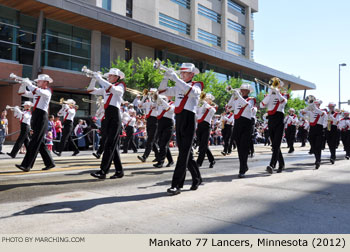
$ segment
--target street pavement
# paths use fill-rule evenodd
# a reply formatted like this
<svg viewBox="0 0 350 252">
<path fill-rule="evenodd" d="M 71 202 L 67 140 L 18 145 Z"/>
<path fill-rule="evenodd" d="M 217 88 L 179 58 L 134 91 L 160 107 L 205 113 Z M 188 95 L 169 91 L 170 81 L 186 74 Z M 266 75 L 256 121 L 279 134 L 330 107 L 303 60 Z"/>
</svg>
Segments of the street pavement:
<svg viewBox="0 0 350 252">
<path fill-rule="evenodd" d="M 271 147 L 256 145 L 256 156 L 248 159 L 249 170 L 245 179 L 237 179 L 239 164 L 236 150 L 229 156 L 221 156 L 222 146 L 211 147 L 217 163 L 212 170 L 206 160 L 200 169 L 204 182 L 196 191 L 190 191 L 191 182 L 189 172 L 184 188 L 180 195 L 168 196 L 165 190 L 170 186 L 174 167 L 154 168 L 152 164 L 153 156 L 149 157 L 146 163 L 141 163 L 134 153 L 121 154 L 125 175 L 122 179 L 110 180 L 99 180 L 91 177 L 89 173 L 98 169 L 101 162 L 91 155 L 91 151 L 83 151 L 78 156 L 72 157 L 70 152 L 65 152 L 61 158 L 54 155 L 57 168 L 47 171 L 41 171 L 44 166 L 39 156 L 32 171 L 24 173 L 14 166 L 21 163 L 23 155 L 19 155 L 15 160 L 5 155 L 0 155 L 0 233 L 5 234 L 92 234 L 96 233 L 109 234 L 150 234 L 205 233 L 210 234 L 221 233 L 248 233 L 259 234 L 290 233 L 350 233 L 350 161 L 345 160 L 341 145 L 337 153 L 338 159 L 334 165 L 330 165 L 328 148 L 323 152 L 320 170 L 314 170 L 314 156 L 308 154 L 309 147 L 297 148 L 293 154 L 287 154 L 288 150 L 284 144 L 282 149 L 286 162 L 286 169 L 281 173 L 268 174 L 265 170 L 271 156 Z M 5 146 L 3 152 L 9 151 L 12 146 Z M 173 148 L 172 153 L 177 155 L 177 149 Z M 112 164 L 111 175 L 115 172 Z"/>
</svg>

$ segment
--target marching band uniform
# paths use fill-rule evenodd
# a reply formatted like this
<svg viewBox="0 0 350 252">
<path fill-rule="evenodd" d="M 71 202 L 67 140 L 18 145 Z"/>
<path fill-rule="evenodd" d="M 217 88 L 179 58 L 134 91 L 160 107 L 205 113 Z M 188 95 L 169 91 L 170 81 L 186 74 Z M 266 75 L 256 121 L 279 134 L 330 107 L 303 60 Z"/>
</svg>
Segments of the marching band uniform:
<svg viewBox="0 0 350 252">
<path fill-rule="evenodd" d="M 316 161 L 315 164 L 315 168 L 317 169 L 320 167 L 321 159 L 322 146 L 323 130 L 327 125 L 327 114 L 316 106 L 316 104 L 320 104 L 320 101 L 316 100 L 313 104 L 309 105 L 306 113 L 309 119 L 310 128 L 309 135 L 309 140 L 311 147 L 311 149 L 315 156 Z"/>
<path fill-rule="evenodd" d="M 341 133 L 341 137 L 344 147 L 346 153 L 345 158 L 349 160 L 350 158 L 350 123 L 349 112 L 345 111 L 344 114 L 344 118 L 340 119 L 338 126 L 339 129 Z"/>
<path fill-rule="evenodd" d="M 16 167 L 24 171 L 28 172 L 33 166 L 38 153 L 39 151 L 45 166 L 46 167 L 42 169 L 50 169 L 56 166 L 49 152 L 45 143 L 45 138 L 46 132 L 48 125 L 48 115 L 47 113 L 52 94 L 51 88 L 41 88 L 34 85 L 28 80 L 22 82 L 21 87 L 24 87 L 24 89 L 20 88 L 19 94 L 29 98 L 33 98 L 33 103 L 34 103 L 31 121 L 31 127 L 33 131 L 33 134 L 28 146 L 27 151 L 21 164 L 22 165 L 16 165 Z M 40 74 L 35 81 L 46 81 L 51 84 L 53 81 L 48 75 L 44 74 Z M 30 90 L 28 92 L 26 88 Z"/>
<path fill-rule="evenodd" d="M 188 168 L 192 177 L 192 183 L 191 190 L 196 190 L 202 181 L 199 169 L 196 162 L 193 158 L 192 146 L 194 141 L 196 113 L 196 108 L 198 104 L 200 94 L 203 88 L 203 82 L 198 82 L 190 81 L 187 83 L 178 77 L 174 71 L 168 70 L 159 86 L 159 93 L 168 96 L 175 96 L 175 102 L 176 136 L 179 152 L 179 154 L 174 172 L 171 187 L 166 191 L 170 194 L 175 195 L 180 193 L 180 188 L 182 188 L 185 180 L 186 172 L 186 168 Z M 183 63 L 181 66 L 180 71 L 198 74 L 199 70 L 191 63 Z M 175 87 L 167 87 L 168 79 L 175 81 Z"/>
<path fill-rule="evenodd" d="M 284 125 L 284 110 L 287 100 L 278 90 L 270 89 L 268 94 L 263 100 L 260 104 L 260 108 L 268 108 L 268 124 L 269 134 L 272 144 L 272 151 L 273 151 L 270 163 L 267 167 L 267 171 L 272 174 L 278 160 L 279 166 L 277 172 L 282 172 L 282 170 L 285 166 L 284 159 L 280 148 L 283 135 Z M 283 83 L 280 81 L 281 85 Z"/>
<path fill-rule="evenodd" d="M 254 103 L 253 99 L 249 99 L 248 95 L 247 97 L 242 97 L 240 93 L 236 90 L 235 90 L 228 104 L 228 109 L 233 110 L 234 112 L 234 120 L 235 120 L 233 133 L 237 146 L 238 153 L 240 164 L 239 174 L 238 177 L 243 179 L 248 168 L 247 162 L 248 158 L 249 148 L 251 136 L 252 124 L 252 108 Z M 248 94 L 251 88 L 249 84 L 242 84 L 240 89 L 249 90 Z"/>
<path fill-rule="evenodd" d="M 293 113 L 295 113 L 295 111 L 292 107 L 289 111 L 290 114 L 285 118 L 285 133 L 287 142 L 289 149 L 288 153 L 293 153 L 294 151 L 294 146 L 296 131 L 296 126 L 297 126 L 299 121 L 298 120 L 297 116 Z"/>
<path fill-rule="evenodd" d="M 158 162 L 152 166 L 159 168 L 163 166 L 165 158 L 167 157 L 168 161 L 167 167 L 170 167 L 173 163 L 173 159 L 169 147 L 169 143 L 171 139 L 173 133 L 174 121 L 174 111 L 175 109 L 174 102 L 167 102 L 167 97 L 159 95 L 157 103 L 158 103 L 157 109 L 158 129 L 159 154 L 158 155 Z"/>
<path fill-rule="evenodd" d="M 326 136 L 326 140 L 328 144 L 331 155 L 330 160 L 331 163 L 334 164 L 336 159 L 336 152 L 338 137 L 338 128 L 337 126 L 340 119 L 340 117 L 341 113 L 335 112 L 334 109 L 336 105 L 335 103 L 329 103 L 328 107 L 329 111 L 327 117 L 328 117 L 328 121 L 327 128 L 325 136 Z"/>
<path fill-rule="evenodd" d="M 302 116 L 298 124 L 298 134 L 297 132 L 298 137 L 301 141 L 302 144 L 301 147 L 304 147 L 306 142 L 307 137 L 309 128 L 309 122 L 304 118 L 306 117 Z"/>
<path fill-rule="evenodd" d="M 32 102 L 28 101 L 27 101 L 21 106 L 28 106 L 26 110 L 22 111 L 17 107 L 14 108 L 14 117 L 19 119 L 21 124 L 21 129 L 20 134 L 16 141 L 15 145 L 13 147 L 11 152 L 7 153 L 10 157 L 15 158 L 18 152 L 22 146 L 24 144 L 27 149 L 29 144 L 30 138 L 29 140 L 30 128 L 30 124 L 32 115 L 29 106 L 31 107 L 33 106 Z"/>
<path fill-rule="evenodd" d="M 213 168 L 213 167 L 215 163 L 214 157 L 211 152 L 208 146 L 208 144 L 210 133 L 211 128 L 210 126 L 212 118 L 217 110 L 217 108 L 208 104 L 205 100 L 202 106 L 201 107 L 197 107 L 197 123 L 198 123 L 196 132 L 197 140 L 199 143 L 199 154 L 196 162 L 199 167 L 201 167 L 203 163 L 206 153 L 210 164 L 208 168 Z M 207 94 L 207 98 L 212 99 L 213 101 L 214 97 L 210 94 Z"/>
<path fill-rule="evenodd" d="M 144 153 L 142 156 L 136 156 L 143 162 L 145 162 L 152 150 L 154 151 L 156 159 L 158 159 L 159 152 L 158 149 L 159 148 L 156 142 L 157 136 L 158 121 L 157 118 L 157 105 L 154 101 L 153 103 L 150 98 L 146 101 L 146 99 L 149 97 L 145 95 L 142 99 L 140 105 L 139 103 L 139 108 L 144 109 L 146 114 L 146 119 L 147 123 L 146 128 L 147 136 L 147 140 Z M 150 89 L 150 93 L 156 90 Z"/>
<path fill-rule="evenodd" d="M 222 133 L 224 144 L 224 148 L 223 152 L 221 152 L 224 156 L 229 154 L 231 151 L 232 146 L 231 141 L 234 141 L 233 140 L 232 135 L 233 131 L 234 119 L 234 115 L 232 112 L 228 112 L 221 116 L 221 125 L 223 125 Z"/>
<path fill-rule="evenodd" d="M 110 177 L 112 179 L 124 177 L 123 169 L 120 158 L 118 142 L 120 137 L 121 127 L 121 118 L 120 109 L 122 98 L 126 88 L 125 84 L 119 80 L 124 79 L 124 73 L 115 68 L 112 68 L 103 76 L 108 77 L 111 75 L 118 76 L 118 78 L 113 84 L 103 79 L 98 73 L 94 73 L 93 77 L 103 88 L 96 88 L 94 83 L 88 86 L 88 91 L 90 94 L 103 95 L 105 103 L 104 105 L 105 113 L 104 121 L 105 119 L 105 138 L 104 151 L 100 167 L 101 170 L 90 174 L 92 176 L 103 180 L 109 172 L 112 161 L 113 160 L 116 171 L 114 175 Z"/>
<path fill-rule="evenodd" d="M 70 105 L 66 104 L 63 104 L 61 109 L 58 113 L 57 115 L 59 116 L 63 116 L 63 124 L 62 137 L 58 146 L 56 150 L 53 151 L 56 155 L 61 156 L 61 152 L 65 149 L 66 143 L 70 144 L 73 148 L 74 152 L 72 156 L 74 156 L 78 154 L 79 153 L 79 149 L 78 148 L 73 140 L 71 135 L 73 130 L 73 123 L 76 112 L 76 109 L 70 106 L 75 105 L 75 101 L 71 99 L 66 100 Z"/>
<path fill-rule="evenodd" d="M 123 147 L 123 153 L 127 153 L 130 145 L 133 150 L 135 154 L 137 151 L 136 145 L 134 141 L 134 128 L 136 121 L 135 115 L 133 114 L 137 112 L 133 109 L 129 109 L 128 112 L 124 112 L 122 118 L 122 120 L 126 134 Z"/>
</svg>

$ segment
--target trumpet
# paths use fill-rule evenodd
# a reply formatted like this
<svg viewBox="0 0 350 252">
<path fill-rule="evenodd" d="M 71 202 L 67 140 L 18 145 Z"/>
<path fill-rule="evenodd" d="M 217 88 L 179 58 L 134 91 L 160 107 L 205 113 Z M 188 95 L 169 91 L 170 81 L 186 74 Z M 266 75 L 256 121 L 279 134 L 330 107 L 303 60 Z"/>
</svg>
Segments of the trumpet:
<svg viewBox="0 0 350 252">
<path fill-rule="evenodd" d="M 98 105 L 102 104 L 103 97 L 102 96 L 98 96 L 97 100 L 96 101 L 84 98 L 82 98 L 82 101 L 88 103 L 94 104 L 95 103 Z"/>
<path fill-rule="evenodd" d="M 91 70 L 86 67 L 88 66 L 83 66 L 81 70 L 81 71 L 85 73 L 86 76 L 90 78 L 94 76 L 92 75 L 96 74 L 94 73 L 103 74 L 99 71 L 96 72 Z"/>
<path fill-rule="evenodd" d="M 174 69 L 166 67 L 167 66 L 162 65 L 160 60 L 158 59 L 154 62 L 153 67 L 155 69 L 157 69 L 165 71 L 170 71 L 170 70 L 174 71 Z"/>
<path fill-rule="evenodd" d="M 29 79 L 30 78 L 23 78 L 14 74 L 15 73 L 11 73 L 9 76 L 9 78 L 14 79 L 14 81 L 18 83 L 23 83 L 21 82 L 26 81 L 28 80 L 34 85 L 35 85 L 37 84 L 33 81 L 29 80 Z"/>
<path fill-rule="evenodd" d="M 20 108 L 17 106 L 13 107 L 8 105 L 6 105 L 6 110 L 9 110 L 14 111 L 15 108 Z"/>
<path fill-rule="evenodd" d="M 137 95 L 143 95 L 143 92 L 139 91 L 140 90 L 133 89 L 126 87 L 126 91 L 132 94 Z"/>
<path fill-rule="evenodd" d="M 65 98 L 61 98 L 59 102 L 58 101 L 50 100 L 50 104 L 51 103 L 59 105 L 68 104 L 66 100 L 63 99 Z M 79 106 L 78 105 L 74 105 L 75 109 L 78 110 L 79 108 Z"/>
</svg>

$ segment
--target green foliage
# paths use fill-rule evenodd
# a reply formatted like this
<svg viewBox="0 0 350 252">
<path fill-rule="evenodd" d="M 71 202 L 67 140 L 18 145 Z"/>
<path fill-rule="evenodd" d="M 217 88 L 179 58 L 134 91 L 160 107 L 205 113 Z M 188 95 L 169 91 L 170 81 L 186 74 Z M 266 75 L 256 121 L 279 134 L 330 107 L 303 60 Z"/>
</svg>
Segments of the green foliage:
<svg viewBox="0 0 350 252">
<path fill-rule="evenodd" d="M 290 108 L 294 108 L 295 110 L 295 114 L 298 115 L 300 110 L 305 108 L 307 106 L 304 100 L 299 98 L 300 97 L 294 98 L 292 98 L 292 93 L 289 89 L 290 100 L 289 98 L 287 104 L 285 108 L 285 112 L 288 113 L 288 111 Z"/>
</svg>

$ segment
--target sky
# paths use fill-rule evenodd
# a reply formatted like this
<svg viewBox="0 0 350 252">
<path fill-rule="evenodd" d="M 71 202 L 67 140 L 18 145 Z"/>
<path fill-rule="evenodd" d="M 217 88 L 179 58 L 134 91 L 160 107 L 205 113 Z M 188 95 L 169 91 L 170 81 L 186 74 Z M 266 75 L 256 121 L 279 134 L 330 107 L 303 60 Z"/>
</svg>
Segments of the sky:
<svg viewBox="0 0 350 252">
<path fill-rule="evenodd" d="M 254 15 L 254 58 L 255 62 L 271 67 L 275 69 L 311 82 L 316 85 L 316 90 L 307 90 L 307 95 L 310 94 L 323 101 L 322 107 L 326 107 L 330 101 L 334 102 L 338 104 L 339 68 L 339 64 L 346 62 L 347 66 L 341 68 L 341 102 L 347 102 L 350 98 L 350 0 L 259 0 L 259 10 Z M 296 91 L 293 96 L 303 97 L 304 92 Z M 342 109 L 350 110 L 350 106 L 346 104 L 342 104 Z"/>
</svg>

